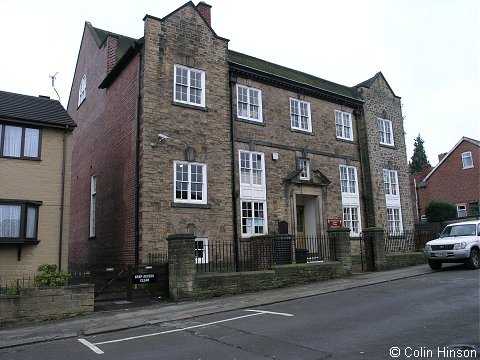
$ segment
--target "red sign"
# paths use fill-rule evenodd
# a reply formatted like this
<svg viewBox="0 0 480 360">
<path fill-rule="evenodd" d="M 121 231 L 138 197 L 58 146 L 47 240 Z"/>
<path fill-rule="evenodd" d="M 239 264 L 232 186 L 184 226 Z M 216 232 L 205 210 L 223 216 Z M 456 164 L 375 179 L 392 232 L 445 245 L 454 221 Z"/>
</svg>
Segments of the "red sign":
<svg viewBox="0 0 480 360">
<path fill-rule="evenodd" d="M 327 219 L 327 225 L 328 229 L 335 228 L 340 228 L 344 225 L 342 225 L 342 220 L 340 219 Z"/>
</svg>

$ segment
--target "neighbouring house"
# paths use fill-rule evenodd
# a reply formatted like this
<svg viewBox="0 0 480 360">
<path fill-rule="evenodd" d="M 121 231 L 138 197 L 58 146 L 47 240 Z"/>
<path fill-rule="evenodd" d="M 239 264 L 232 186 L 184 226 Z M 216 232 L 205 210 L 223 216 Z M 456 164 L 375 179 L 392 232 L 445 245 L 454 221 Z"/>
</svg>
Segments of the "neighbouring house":
<svg viewBox="0 0 480 360">
<path fill-rule="evenodd" d="M 74 134 L 69 258 L 72 268 L 96 265 L 135 264 L 146 263 L 149 254 L 167 249 L 166 239 L 170 234 L 194 232 L 199 242 L 238 241 L 252 236 L 280 232 L 301 235 L 324 234 L 330 225 L 339 223 L 351 229 L 351 237 L 358 237 L 364 228 L 377 226 L 393 234 L 412 229 L 413 223 L 400 98 L 394 93 L 381 72 L 361 84 L 349 87 L 229 49 L 228 40 L 216 34 L 211 25 L 211 6 L 203 2 L 196 5 L 190 1 L 161 19 L 147 14 L 144 18 L 144 37 L 136 39 L 113 33 L 85 24 L 67 111 L 79 125 Z"/>
<path fill-rule="evenodd" d="M 71 168 L 72 132 L 77 125 L 58 101 L 43 97 L 35 97 L 0 91 L 0 260 L 0 284 L 6 284 L 16 279 L 35 275 L 40 264 L 56 264 L 60 269 L 67 270 Z"/>
<path fill-rule="evenodd" d="M 426 166 L 420 174 L 411 174 L 411 188 L 415 211 L 416 220 L 420 221 L 425 218 L 425 207 L 432 201 L 445 201 L 455 206 L 457 211 L 457 218 L 479 215 L 480 183 L 480 141 L 466 137 L 462 137 L 448 153 L 439 154 L 439 163 L 433 168 Z"/>
</svg>

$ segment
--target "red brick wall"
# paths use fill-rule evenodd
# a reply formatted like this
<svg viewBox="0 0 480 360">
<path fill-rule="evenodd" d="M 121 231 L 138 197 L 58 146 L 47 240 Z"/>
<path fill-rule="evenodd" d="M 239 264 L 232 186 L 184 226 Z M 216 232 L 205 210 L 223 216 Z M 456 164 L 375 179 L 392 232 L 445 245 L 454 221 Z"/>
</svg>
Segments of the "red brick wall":
<svg viewBox="0 0 480 360">
<path fill-rule="evenodd" d="M 74 138 L 73 151 L 71 211 L 72 224 L 70 231 L 69 259 L 71 267 L 83 267 L 93 264 L 115 265 L 134 262 L 135 183 L 135 156 L 137 75 L 139 57 L 133 59 L 108 89 L 98 89 L 98 85 L 106 77 L 109 58 L 108 46 L 98 47 L 87 25 L 85 29 L 71 92 L 68 111 L 78 125 Z M 90 179 L 93 174 L 97 174 L 97 229 L 95 238 L 89 239 L 90 183 Z M 85 101 L 77 108 L 79 83 L 83 74 L 87 74 L 87 93 Z"/>
<path fill-rule="evenodd" d="M 421 210 L 421 214 L 425 214 L 425 208 L 432 200 L 445 201 L 454 205 L 461 204 L 465 204 L 469 212 L 469 202 L 478 202 L 480 197 L 480 148 L 468 141 L 463 141 L 444 161 L 427 180 L 427 187 L 424 189 L 419 189 L 419 197 Z M 463 169 L 461 154 L 467 151 L 471 151 L 473 160 L 474 168 Z"/>
</svg>

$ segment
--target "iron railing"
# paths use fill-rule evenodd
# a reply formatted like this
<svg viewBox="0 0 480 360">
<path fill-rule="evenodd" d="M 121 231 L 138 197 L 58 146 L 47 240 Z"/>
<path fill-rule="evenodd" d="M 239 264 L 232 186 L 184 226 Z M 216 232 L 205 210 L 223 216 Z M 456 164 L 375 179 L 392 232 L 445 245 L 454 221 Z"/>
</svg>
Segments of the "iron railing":
<svg viewBox="0 0 480 360">
<path fill-rule="evenodd" d="M 238 259 L 235 259 L 235 244 L 228 242 L 212 242 L 204 244 L 195 250 L 196 256 L 197 272 L 223 272 L 244 271 L 267 270 L 276 265 L 325 261 L 330 260 L 335 260 L 335 253 L 329 241 L 327 236 L 313 236 L 295 237 L 291 235 L 273 235 L 271 236 L 263 236 L 253 237 L 249 239 L 240 239 L 237 245 L 237 250 Z"/>
<path fill-rule="evenodd" d="M 168 263 L 168 252 L 164 251 L 166 252 L 157 252 L 149 253 L 147 257 L 148 259 L 148 263 L 149 265 L 160 264 L 164 264 Z"/>
<path fill-rule="evenodd" d="M 0 285 L 0 294 L 5 295 L 18 295 L 21 288 L 35 287 L 35 280 L 36 276 L 23 276 L 25 277 L 18 278 L 7 282 Z"/>
<path fill-rule="evenodd" d="M 414 236 L 414 232 L 404 232 L 400 233 L 388 234 L 386 231 L 384 235 L 385 247 L 385 253 L 394 253 L 411 252 L 415 250 Z"/>
<path fill-rule="evenodd" d="M 391 253 L 414 252 L 422 251 L 425 247 L 426 242 L 427 242 L 438 237 L 438 231 L 430 230 L 417 230 L 415 231 L 406 231 L 401 233 L 389 234 L 386 232 L 384 233 L 385 249 L 386 253 Z"/>
</svg>

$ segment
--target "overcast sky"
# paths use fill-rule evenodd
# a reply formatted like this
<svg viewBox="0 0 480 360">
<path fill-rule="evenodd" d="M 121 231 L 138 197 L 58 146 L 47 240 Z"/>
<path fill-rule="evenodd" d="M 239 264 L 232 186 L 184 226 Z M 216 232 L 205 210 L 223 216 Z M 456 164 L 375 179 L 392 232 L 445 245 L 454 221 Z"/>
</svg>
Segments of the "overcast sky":
<svg viewBox="0 0 480 360">
<path fill-rule="evenodd" d="M 343 85 L 354 86 L 381 71 L 396 94 L 402 98 L 408 160 L 412 157 L 414 138 L 420 133 L 431 165 L 438 164 L 437 154 L 448 151 L 464 136 L 480 140 L 479 8 L 479 0 L 300 0 L 290 1 L 268 0 L 206 0 L 212 7 L 212 27 L 219 36 L 230 39 L 229 48 L 326 79 Z M 75 2 L 56 0 L 2 0 L 0 4 L 0 42 L 2 49 L 0 60 L 0 90 L 37 96 L 42 95 L 58 98 L 51 85 L 50 76 L 56 74 L 55 87 L 62 103 L 66 108 L 85 21 L 89 21 L 95 27 L 135 38 L 143 36 L 143 17 L 147 14 L 161 18 L 184 4 L 185 0 L 84 0 Z"/>
</svg>

